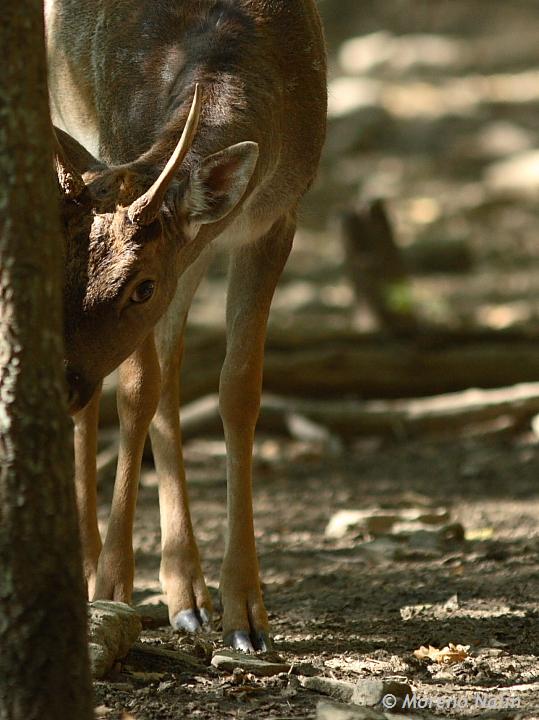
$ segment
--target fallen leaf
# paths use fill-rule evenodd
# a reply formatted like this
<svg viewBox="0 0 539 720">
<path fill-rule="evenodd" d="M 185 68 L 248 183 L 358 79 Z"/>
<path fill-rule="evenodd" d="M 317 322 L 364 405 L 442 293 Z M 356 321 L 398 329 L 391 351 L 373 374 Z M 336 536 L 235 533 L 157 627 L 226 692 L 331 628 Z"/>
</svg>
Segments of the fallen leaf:
<svg viewBox="0 0 539 720">
<path fill-rule="evenodd" d="M 112 713 L 113 709 L 108 707 L 104 705 L 101 705 L 95 708 L 95 712 L 96 718 L 103 718 Z"/>
<path fill-rule="evenodd" d="M 479 528 L 466 530 L 465 535 L 465 539 L 468 541 L 484 541 L 492 539 L 494 535 L 494 528 L 490 527 L 485 527 L 483 528 Z"/>
<path fill-rule="evenodd" d="M 446 665 L 461 662 L 470 656 L 468 652 L 470 646 L 456 645 L 449 643 L 449 645 L 441 649 L 436 648 L 430 645 L 428 647 L 422 646 L 412 654 L 420 660 L 427 659 L 442 665 Z"/>
</svg>

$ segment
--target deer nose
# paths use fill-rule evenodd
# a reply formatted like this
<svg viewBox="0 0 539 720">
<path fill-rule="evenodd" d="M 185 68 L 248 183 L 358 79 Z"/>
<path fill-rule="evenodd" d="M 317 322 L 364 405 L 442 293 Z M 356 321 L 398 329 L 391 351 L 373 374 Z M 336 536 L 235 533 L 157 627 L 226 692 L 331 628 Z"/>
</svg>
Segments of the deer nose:
<svg viewBox="0 0 539 720">
<path fill-rule="evenodd" d="M 82 409 L 89 401 L 93 394 L 93 388 L 90 383 L 84 380 L 82 374 L 68 367 L 65 372 L 68 395 L 68 410 L 71 415 Z"/>
<path fill-rule="evenodd" d="M 80 405 L 78 391 L 74 388 L 70 387 L 68 390 L 68 409 L 70 414 L 72 414 L 78 410 Z"/>
<path fill-rule="evenodd" d="M 79 373 L 67 368 L 65 374 L 67 386 L 67 390 L 68 408 L 71 415 L 78 409 L 79 401 L 79 387 L 81 380 L 81 376 Z"/>
</svg>

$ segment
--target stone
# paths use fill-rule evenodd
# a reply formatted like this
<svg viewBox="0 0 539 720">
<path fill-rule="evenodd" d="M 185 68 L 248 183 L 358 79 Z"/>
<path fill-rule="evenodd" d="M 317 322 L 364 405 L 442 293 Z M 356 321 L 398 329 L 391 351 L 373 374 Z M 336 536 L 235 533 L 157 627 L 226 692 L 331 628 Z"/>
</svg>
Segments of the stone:
<svg viewBox="0 0 539 720">
<path fill-rule="evenodd" d="M 396 515 L 386 513 L 382 514 L 376 509 L 356 510 L 350 509 L 340 510 L 333 514 L 329 521 L 324 534 L 329 538 L 340 539 L 344 537 L 350 532 L 372 532 L 373 525 L 377 533 L 389 532 L 393 524 L 396 520 Z"/>
<path fill-rule="evenodd" d="M 313 677 L 300 677 L 301 685 L 305 688 L 312 691 L 327 695 L 338 701 L 346 703 L 350 703 L 354 694 L 355 684 L 350 682 L 319 676 Z"/>
<path fill-rule="evenodd" d="M 329 703 L 325 701 L 320 701 L 317 706 L 316 720 L 385 720 L 384 714 L 368 708 L 360 708 L 344 704 Z"/>
<path fill-rule="evenodd" d="M 136 611 L 124 603 L 105 601 L 96 601 L 88 605 L 88 630 L 90 663 L 93 676 L 98 679 L 104 677 L 113 667 L 116 662 L 126 656 L 134 642 L 138 639 L 142 628 L 140 619 Z"/>
<path fill-rule="evenodd" d="M 411 697 L 413 693 L 411 686 L 406 683 L 382 678 L 367 678 L 356 681 L 351 700 L 353 704 L 372 707 L 379 704 L 383 707 L 385 698 L 395 699 L 395 704 L 388 709 L 395 710 L 401 709 L 403 702 L 407 697 Z"/>
<path fill-rule="evenodd" d="M 354 683 L 317 676 L 300 678 L 302 686 L 307 689 L 327 695 L 338 701 L 355 705 L 369 707 L 378 706 L 382 708 L 386 705 L 385 699 L 389 698 L 392 703 L 388 710 L 398 710 L 402 708 L 403 702 L 407 696 L 413 696 L 412 687 L 406 683 L 380 678 L 370 678 L 360 679 Z"/>
<path fill-rule="evenodd" d="M 214 653 L 211 663 L 213 667 L 231 672 L 238 668 L 247 673 L 251 673 L 256 676 L 265 677 L 275 676 L 281 673 L 289 673 L 291 666 L 284 662 L 279 662 L 269 661 L 259 656 L 253 655 L 249 655 L 231 650 L 220 649 Z"/>
<path fill-rule="evenodd" d="M 375 508 L 361 510 L 349 509 L 337 511 L 330 519 L 325 531 L 327 537 L 341 539 L 351 532 L 360 533 L 367 533 L 374 536 L 393 533 L 398 534 L 423 528 L 439 527 L 449 520 L 449 514 L 446 508 L 411 508 L 391 510 L 383 510 Z"/>
</svg>

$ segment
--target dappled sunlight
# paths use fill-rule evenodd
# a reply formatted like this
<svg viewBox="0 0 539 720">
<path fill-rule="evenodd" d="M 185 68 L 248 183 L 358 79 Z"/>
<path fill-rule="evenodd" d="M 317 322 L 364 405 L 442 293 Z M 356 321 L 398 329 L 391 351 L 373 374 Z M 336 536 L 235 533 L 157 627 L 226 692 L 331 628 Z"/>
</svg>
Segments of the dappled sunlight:
<svg viewBox="0 0 539 720">
<path fill-rule="evenodd" d="M 183 452 L 194 528 L 215 613 L 213 632 L 193 637 L 171 629 L 159 575 L 161 544 L 158 479 L 149 442 L 145 447 L 134 536 L 137 568 L 134 600 L 144 624 L 142 642 L 97 690 L 105 719 L 116 720 L 127 699 L 137 720 L 186 716 L 209 720 L 237 717 L 334 719 L 332 702 L 341 701 L 347 717 L 383 720 L 380 692 L 392 682 L 400 693 L 413 686 L 432 699 L 440 690 L 459 698 L 481 691 L 498 698 L 508 688 L 522 701 L 521 720 L 533 720 L 538 689 L 537 598 L 539 419 L 539 76 L 537 6 L 533 1 L 446 0 L 320 0 L 329 46 L 329 131 L 319 173 L 299 212 L 294 247 L 275 294 L 269 319 L 262 398 L 253 452 L 255 534 L 264 593 L 277 652 L 250 657 L 222 650 L 219 584 L 227 530 L 227 455 L 218 391 L 225 352 L 228 257 L 219 250 L 194 299 L 187 327 L 181 379 Z M 119 437 L 113 394 L 117 377 L 105 385 L 98 463 L 101 532 L 105 531 Z M 229 327 L 243 318 L 230 307 Z"/>
</svg>

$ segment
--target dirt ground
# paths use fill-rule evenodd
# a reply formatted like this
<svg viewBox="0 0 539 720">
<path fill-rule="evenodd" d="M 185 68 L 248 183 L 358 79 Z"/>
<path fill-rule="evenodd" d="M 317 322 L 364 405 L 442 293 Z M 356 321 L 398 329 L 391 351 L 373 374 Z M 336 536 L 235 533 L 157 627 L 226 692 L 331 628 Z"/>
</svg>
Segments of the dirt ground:
<svg viewBox="0 0 539 720">
<path fill-rule="evenodd" d="M 211 665 L 212 652 L 220 647 L 217 613 L 215 634 L 193 640 L 164 626 L 145 628 L 141 643 L 109 677 L 95 686 L 99 717 L 115 720 L 127 712 L 138 720 L 249 718 L 314 718 L 324 694 L 305 687 L 305 676 L 356 682 L 369 677 L 410 683 L 420 704 L 401 713 L 422 716 L 539 719 L 539 439 L 529 426 L 516 435 L 490 430 L 436 439 L 366 438 L 347 445 L 306 443 L 283 438 L 258 437 L 255 452 L 255 505 L 258 551 L 277 655 L 293 669 L 264 679 L 243 671 L 218 670 Z M 386 196 L 403 248 L 412 248 L 417 241 L 464 242 L 473 257 L 467 273 L 424 273 L 413 278 L 414 293 L 423 317 L 455 327 L 534 327 L 539 313 L 539 202 L 539 160 L 533 155 L 539 146 L 539 4 L 534 0 L 361 0 L 322 0 L 330 52 L 332 114 L 327 149 L 318 183 L 306 204 L 296 249 L 275 300 L 273 323 L 329 323 L 353 328 L 358 313 L 342 269 L 342 253 L 330 218 L 335 208 L 363 197 Z M 186 458 L 194 522 L 208 582 L 216 597 L 226 520 L 225 451 L 221 438 L 199 438 L 186 444 Z M 143 472 L 136 528 L 136 602 L 159 607 L 159 518 L 155 475 L 149 464 Z M 194 321 L 210 321 L 222 310 L 223 275 L 218 266 L 201 290 L 193 311 Z M 451 643 L 468 647 L 459 663 L 441 664 L 414 656 L 421 645 L 443 648 Z M 186 652 L 194 660 L 192 666 L 171 655 L 151 655 L 144 646 Z M 343 510 L 367 510 L 362 520 L 335 528 Z M 108 480 L 100 487 L 100 520 L 104 523 L 112 489 Z M 413 39 L 419 32 L 449 43 L 430 47 Z M 345 40 L 370 35 L 371 44 L 355 50 Z M 357 104 L 342 108 L 356 92 Z M 381 511 L 395 521 L 380 522 Z"/>
<path fill-rule="evenodd" d="M 395 443 L 363 442 L 329 458 L 315 447 L 287 441 L 258 440 L 256 508 L 258 547 L 276 649 L 281 659 L 298 666 L 298 672 L 354 681 L 364 677 L 406 678 L 420 698 L 470 704 L 441 715 L 520 718 L 539 718 L 539 611 L 539 555 L 537 470 L 539 450 L 536 440 L 532 436 L 506 439 Z M 97 704 L 112 710 L 103 717 L 116 718 L 118 710 L 127 710 L 140 720 L 196 717 L 311 718 L 321 696 L 300 686 L 294 673 L 262 678 L 217 670 L 210 666 L 211 650 L 220 647 L 218 632 L 198 644 L 167 627 L 143 631 L 144 642 L 202 657 L 203 666 L 195 670 L 134 653 L 111 679 L 96 685 Z M 186 450 L 192 482 L 193 514 L 209 584 L 216 590 L 225 524 L 224 449 L 219 442 L 192 441 Z M 324 535 L 330 517 L 339 510 L 374 507 L 395 511 L 405 508 L 446 508 L 450 523 L 460 523 L 465 532 L 393 534 L 395 547 L 376 546 L 365 533 L 353 529 L 337 540 Z M 136 534 L 137 601 L 158 603 L 159 525 L 155 476 L 150 469 L 143 477 Z M 426 644 L 441 648 L 450 643 L 470 646 L 468 659 L 446 667 L 415 659 L 413 651 Z M 491 700 L 508 698 L 519 706 L 491 711 L 475 706 L 475 692 Z"/>
</svg>

